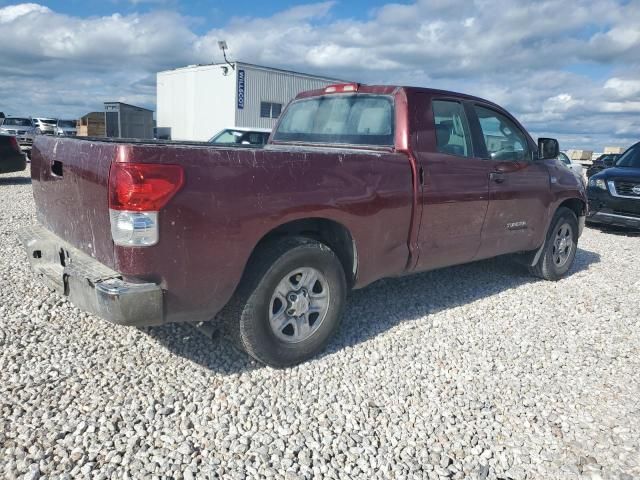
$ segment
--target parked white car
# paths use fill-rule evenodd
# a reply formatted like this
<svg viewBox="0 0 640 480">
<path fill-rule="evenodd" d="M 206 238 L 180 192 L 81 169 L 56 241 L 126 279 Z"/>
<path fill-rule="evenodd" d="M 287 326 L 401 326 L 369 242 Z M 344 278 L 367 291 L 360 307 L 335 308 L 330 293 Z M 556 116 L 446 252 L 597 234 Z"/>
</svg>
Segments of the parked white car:
<svg viewBox="0 0 640 480">
<path fill-rule="evenodd" d="M 261 147 L 265 145 L 268 140 L 272 129 L 258 128 L 246 128 L 239 127 L 235 128 L 228 128 L 219 132 L 210 139 L 209 138 L 209 143 L 224 145 L 251 145 Z"/>
<path fill-rule="evenodd" d="M 36 117 L 38 118 L 32 118 L 35 129 L 36 127 L 36 132 L 40 134 L 55 135 L 56 131 L 57 120 L 52 118 Z"/>
<path fill-rule="evenodd" d="M 584 181 L 586 182 L 586 176 L 584 168 L 581 164 L 577 162 L 573 162 L 564 152 L 559 152 L 558 159 Z"/>
</svg>

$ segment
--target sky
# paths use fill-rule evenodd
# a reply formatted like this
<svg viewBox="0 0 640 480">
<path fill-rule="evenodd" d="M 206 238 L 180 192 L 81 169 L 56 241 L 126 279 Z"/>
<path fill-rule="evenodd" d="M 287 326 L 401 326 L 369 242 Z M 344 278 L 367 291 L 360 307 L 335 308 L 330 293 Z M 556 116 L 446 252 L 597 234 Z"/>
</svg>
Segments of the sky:
<svg viewBox="0 0 640 480">
<path fill-rule="evenodd" d="M 377 0 L 333 1 L 306 3 L 288 0 L 219 2 L 212 0 L 72 0 L 26 3 L 0 0 L 0 110 L 7 114 L 75 118 L 91 111 L 102 110 L 104 101 L 121 101 L 154 109 L 156 72 L 191 64 L 223 61 L 216 41 L 226 39 L 231 59 L 373 84 L 398 84 L 440 88 L 468 93 L 492 100 L 511 111 L 533 135 L 559 138 L 562 149 L 579 148 L 600 151 L 606 146 L 628 146 L 640 139 L 640 0 L 438 0 L 392 3 Z"/>
</svg>

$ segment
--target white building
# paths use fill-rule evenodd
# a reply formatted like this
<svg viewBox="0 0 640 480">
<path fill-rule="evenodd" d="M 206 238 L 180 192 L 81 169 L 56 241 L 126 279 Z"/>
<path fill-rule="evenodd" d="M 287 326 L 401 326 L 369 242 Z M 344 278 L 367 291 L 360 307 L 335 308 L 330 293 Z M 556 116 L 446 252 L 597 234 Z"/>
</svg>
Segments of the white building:
<svg viewBox="0 0 640 480">
<path fill-rule="evenodd" d="M 205 141 L 224 128 L 236 127 L 259 128 L 272 128 L 285 105 L 299 93 L 308 90 L 318 89 L 330 84 L 343 82 L 339 80 L 238 62 L 230 64 L 195 65 L 157 73 L 157 125 L 159 129 L 170 128 L 171 138 L 175 140 Z"/>
</svg>

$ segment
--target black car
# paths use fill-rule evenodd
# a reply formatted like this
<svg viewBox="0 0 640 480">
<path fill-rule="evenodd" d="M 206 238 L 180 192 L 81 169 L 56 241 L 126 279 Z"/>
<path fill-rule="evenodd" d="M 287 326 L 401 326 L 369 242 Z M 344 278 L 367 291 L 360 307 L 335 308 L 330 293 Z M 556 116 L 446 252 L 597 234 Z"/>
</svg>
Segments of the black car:
<svg viewBox="0 0 640 480">
<path fill-rule="evenodd" d="M 589 178 L 588 187 L 589 210 L 586 222 L 625 226 L 640 229 L 640 141 L 623 153 L 612 168 L 605 169 Z"/>
<path fill-rule="evenodd" d="M 26 159 L 25 155 L 21 150 L 17 140 L 15 136 L 4 135 L 0 135 L 0 173 L 7 173 L 21 171 L 26 169 Z"/>
<path fill-rule="evenodd" d="M 607 168 L 611 168 L 620 157 L 620 154 L 604 154 L 599 156 L 587 170 L 587 177 L 590 177 L 595 174 Z"/>
</svg>

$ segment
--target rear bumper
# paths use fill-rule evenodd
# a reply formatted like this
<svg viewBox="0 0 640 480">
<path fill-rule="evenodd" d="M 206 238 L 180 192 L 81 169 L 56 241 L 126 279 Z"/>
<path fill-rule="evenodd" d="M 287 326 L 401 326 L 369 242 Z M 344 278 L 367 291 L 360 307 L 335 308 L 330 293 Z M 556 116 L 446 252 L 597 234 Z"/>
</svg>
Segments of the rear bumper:
<svg viewBox="0 0 640 480">
<path fill-rule="evenodd" d="M 132 283 L 124 281 L 119 273 L 114 271 L 77 249 L 69 245 L 58 237 L 39 225 L 35 225 L 21 230 L 19 234 L 33 270 L 44 280 L 47 285 L 64 295 L 76 306 L 113 323 L 122 325 L 139 326 L 157 325 L 163 323 L 163 292 L 159 285 L 152 283 Z"/>
</svg>

